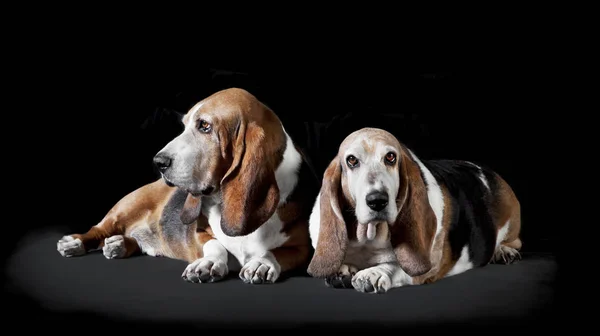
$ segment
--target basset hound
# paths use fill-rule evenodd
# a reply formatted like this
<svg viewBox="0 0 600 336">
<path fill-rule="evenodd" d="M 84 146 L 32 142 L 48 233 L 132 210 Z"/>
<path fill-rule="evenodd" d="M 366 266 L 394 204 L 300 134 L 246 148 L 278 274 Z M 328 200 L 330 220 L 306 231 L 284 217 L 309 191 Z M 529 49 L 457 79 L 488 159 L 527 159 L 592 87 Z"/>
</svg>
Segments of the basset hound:
<svg viewBox="0 0 600 336">
<path fill-rule="evenodd" d="M 184 130 L 155 155 L 154 162 L 161 174 L 161 178 L 130 193 L 117 202 L 101 221 L 86 233 L 67 235 L 58 241 L 57 250 L 65 257 L 77 256 L 101 248 L 106 258 L 125 258 L 137 253 L 183 260 L 189 263 L 182 276 L 185 281 L 202 283 L 220 281 L 232 270 L 229 264 L 239 267 L 239 277 L 245 282 L 255 284 L 276 282 L 282 273 L 298 269 L 305 271 L 312 253 L 308 228 L 308 221 L 313 202 L 319 190 L 319 181 L 306 158 L 286 131 L 275 113 L 246 90 L 233 88 L 217 92 L 197 103 L 183 117 Z M 232 264 L 228 259 L 230 254 L 235 259 Z"/>
<path fill-rule="evenodd" d="M 374 128 L 363 128 L 348 135 L 343 141 L 336 156 L 325 171 L 320 192 L 313 207 L 309 222 L 310 237 L 315 250 L 307 271 L 313 277 L 324 278 L 327 285 L 336 288 L 353 288 L 361 292 L 382 293 L 396 287 L 429 283 L 493 262 L 510 263 L 519 258 L 522 244 L 520 237 L 520 204 L 511 187 L 494 171 L 467 161 L 449 160 L 421 160 L 394 136 L 385 130 Z"/>
</svg>

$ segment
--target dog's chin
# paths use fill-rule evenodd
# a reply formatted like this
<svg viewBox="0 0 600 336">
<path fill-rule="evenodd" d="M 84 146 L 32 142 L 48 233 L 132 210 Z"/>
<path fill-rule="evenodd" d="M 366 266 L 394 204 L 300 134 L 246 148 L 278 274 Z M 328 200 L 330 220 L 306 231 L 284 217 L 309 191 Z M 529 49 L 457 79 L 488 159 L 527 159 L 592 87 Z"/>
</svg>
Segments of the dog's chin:
<svg viewBox="0 0 600 336">
<path fill-rule="evenodd" d="M 387 234 L 387 220 L 379 220 L 373 219 L 364 223 L 358 223 L 356 230 L 356 238 L 359 243 L 365 243 L 368 241 L 374 241 L 378 237 L 385 237 Z"/>
<path fill-rule="evenodd" d="M 212 184 L 204 183 L 198 183 L 194 182 L 182 183 L 174 181 L 163 173 L 162 177 L 166 184 L 170 187 L 176 187 L 182 190 L 184 190 L 191 195 L 196 198 L 204 196 L 210 196 L 216 193 L 217 189 Z"/>
<path fill-rule="evenodd" d="M 167 186 L 171 187 L 175 187 L 177 185 L 170 180 L 164 175 L 162 175 L 163 180 L 167 185 Z"/>
</svg>

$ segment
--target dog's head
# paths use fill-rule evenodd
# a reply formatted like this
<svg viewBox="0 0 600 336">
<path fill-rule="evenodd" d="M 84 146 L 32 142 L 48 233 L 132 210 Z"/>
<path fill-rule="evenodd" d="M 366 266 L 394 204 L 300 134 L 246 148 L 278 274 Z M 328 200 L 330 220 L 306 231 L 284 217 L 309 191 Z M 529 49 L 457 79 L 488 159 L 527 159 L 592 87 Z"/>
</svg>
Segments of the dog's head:
<svg viewBox="0 0 600 336">
<path fill-rule="evenodd" d="M 286 141 L 285 135 L 279 119 L 271 110 L 246 91 L 234 88 L 220 91 L 199 102 L 189 110 L 183 118 L 184 131 L 155 155 L 154 161 L 166 183 L 185 190 L 189 193 L 181 215 L 182 221 L 187 224 L 194 222 L 201 212 L 201 197 L 220 194 L 222 203 L 221 226 L 224 233 L 231 236 L 245 235 L 254 231 L 273 214 L 279 202 L 279 192 L 275 178 L 275 169 L 282 159 Z"/>
<path fill-rule="evenodd" d="M 308 270 L 311 275 L 319 277 L 327 276 L 337 272 L 344 258 L 348 237 L 347 226 L 349 221 L 356 221 L 357 239 L 366 241 L 382 237 L 376 233 L 379 229 L 390 234 L 383 239 L 390 239 L 399 263 L 405 272 L 412 276 L 423 274 L 430 269 L 429 250 L 436 225 L 436 218 L 429 204 L 426 187 L 421 175 L 420 168 L 410 152 L 390 132 L 373 128 L 364 128 L 350 134 L 341 144 L 337 155 L 331 162 L 325 172 L 320 193 L 320 229 L 314 255 Z"/>
</svg>

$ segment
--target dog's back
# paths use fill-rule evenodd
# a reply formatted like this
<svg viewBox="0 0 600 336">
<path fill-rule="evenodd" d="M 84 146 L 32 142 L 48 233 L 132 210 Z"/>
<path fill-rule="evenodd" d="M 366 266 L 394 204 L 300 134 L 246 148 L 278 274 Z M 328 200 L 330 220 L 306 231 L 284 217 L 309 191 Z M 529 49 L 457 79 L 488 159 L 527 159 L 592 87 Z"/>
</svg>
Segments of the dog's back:
<svg viewBox="0 0 600 336">
<path fill-rule="evenodd" d="M 491 260 L 495 261 L 494 256 L 497 249 L 502 249 L 501 245 L 508 248 L 521 249 L 521 242 L 519 238 L 520 226 L 520 205 L 512 189 L 502 177 L 488 167 L 467 161 L 455 160 L 423 160 L 423 164 L 427 167 L 439 184 L 446 189 L 451 202 L 453 212 L 447 234 L 453 260 L 458 260 L 465 246 L 469 246 L 470 262 L 477 267 L 487 264 Z M 511 254 L 512 258 L 517 255 Z"/>
</svg>

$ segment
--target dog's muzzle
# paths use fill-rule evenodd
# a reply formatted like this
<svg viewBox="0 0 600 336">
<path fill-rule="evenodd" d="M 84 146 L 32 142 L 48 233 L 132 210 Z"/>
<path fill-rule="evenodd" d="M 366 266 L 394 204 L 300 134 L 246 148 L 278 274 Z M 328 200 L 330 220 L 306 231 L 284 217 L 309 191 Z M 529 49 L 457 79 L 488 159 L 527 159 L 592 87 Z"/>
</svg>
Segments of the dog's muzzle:
<svg viewBox="0 0 600 336">
<path fill-rule="evenodd" d="M 172 163 L 172 159 L 166 155 L 161 153 L 159 153 L 153 158 L 153 162 L 154 164 L 161 173 L 164 173 L 171 167 Z"/>
<path fill-rule="evenodd" d="M 388 196 L 386 192 L 376 191 L 369 193 L 366 197 L 366 201 L 367 205 L 370 209 L 374 211 L 379 212 L 386 208 L 388 204 Z"/>
</svg>

